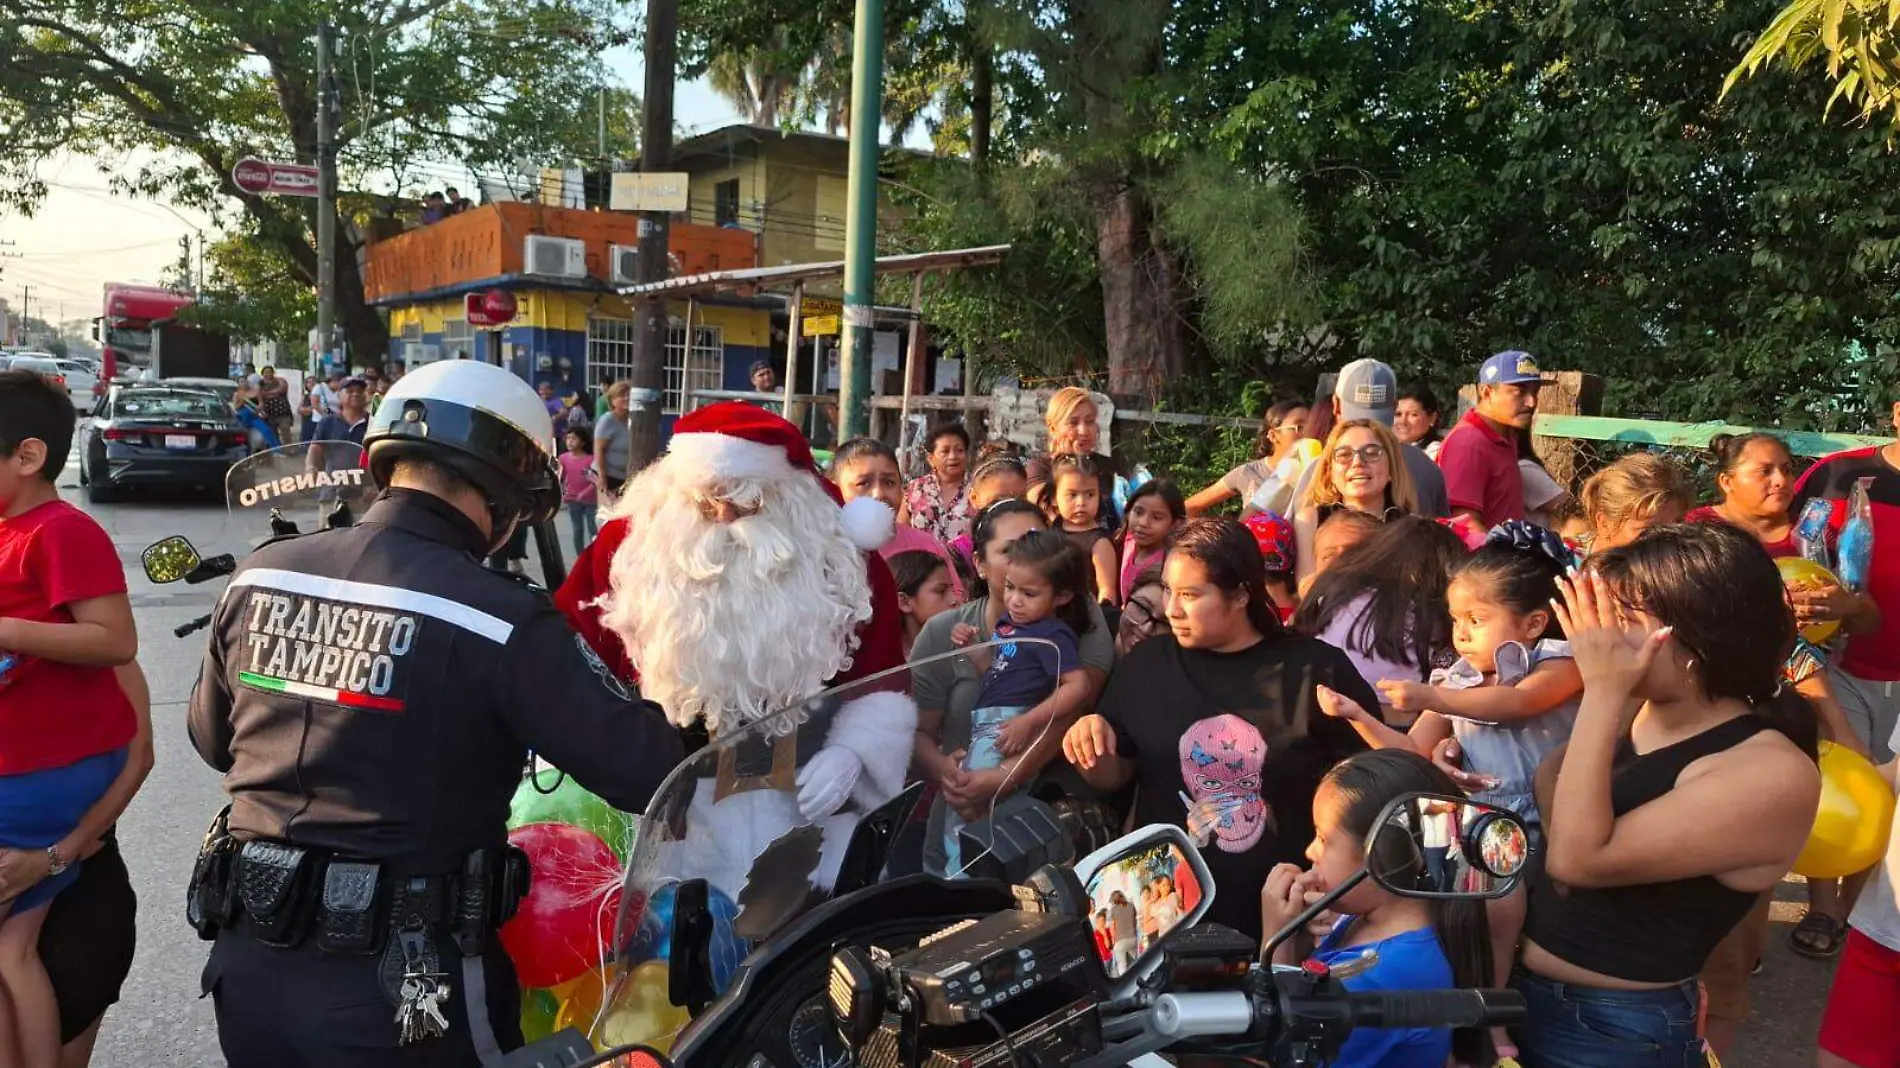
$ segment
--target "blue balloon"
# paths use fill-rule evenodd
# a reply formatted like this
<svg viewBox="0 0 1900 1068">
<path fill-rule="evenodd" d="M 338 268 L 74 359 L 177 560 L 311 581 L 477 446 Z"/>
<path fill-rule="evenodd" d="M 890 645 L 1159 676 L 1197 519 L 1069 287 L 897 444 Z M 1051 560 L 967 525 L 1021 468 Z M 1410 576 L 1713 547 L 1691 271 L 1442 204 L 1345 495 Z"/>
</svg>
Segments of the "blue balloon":
<svg viewBox="0 0 1900 1068">
<path fill-rule="evenodd" d="M 738 914 L 738 907 L 721 891 L 708 887 L 708 903 L 714 926 L 709 949 L 715 993 L 723 994 L 730 985 L 738 966 L 750 951 L 750 942 L 734 933 L 733 926 Z M 629 967 L 651 960 L 670 961 L 676 884 L 668 884 L 653 893 L 629 949 Z"/>
</svg>

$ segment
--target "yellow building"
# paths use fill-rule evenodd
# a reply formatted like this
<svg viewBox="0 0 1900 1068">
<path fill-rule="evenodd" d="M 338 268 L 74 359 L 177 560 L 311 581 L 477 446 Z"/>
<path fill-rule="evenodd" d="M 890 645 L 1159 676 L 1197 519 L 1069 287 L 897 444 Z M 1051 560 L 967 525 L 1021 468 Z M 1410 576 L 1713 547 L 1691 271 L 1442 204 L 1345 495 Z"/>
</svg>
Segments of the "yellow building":
<svg viewBox="0 0 1900 1068">
<path fill-rule="evenodd" d="M 760 266 L 771 267 L 844 259 L 847 204 L 848 139 L 826 134 L 743 124 L 723 128 L 685 140 L 674 146 L 671 168 L 689 174 L 690 222 L 744 228 L 760 236 Z M 884 217 L 887 205 L 880 203 L 880 217 Z"/>
</svg>

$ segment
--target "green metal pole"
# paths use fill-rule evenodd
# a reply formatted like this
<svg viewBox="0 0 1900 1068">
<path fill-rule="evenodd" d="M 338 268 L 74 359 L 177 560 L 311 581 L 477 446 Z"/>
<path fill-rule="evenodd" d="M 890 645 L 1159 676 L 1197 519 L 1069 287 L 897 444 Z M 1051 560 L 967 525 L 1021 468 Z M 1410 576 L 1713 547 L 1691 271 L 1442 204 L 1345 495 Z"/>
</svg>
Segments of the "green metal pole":
<svg viewBox="0 0 1900 1068">
<path fill-rule="evenodd" d="M 853 49 L 853 86 L 850 128 L 845 283 L 842 332 L 840 423 L 841 441 L 867 433 L 874 343 L 875 248 L 882 85 L 883 0 L 857 0 Z"/>
</svg>

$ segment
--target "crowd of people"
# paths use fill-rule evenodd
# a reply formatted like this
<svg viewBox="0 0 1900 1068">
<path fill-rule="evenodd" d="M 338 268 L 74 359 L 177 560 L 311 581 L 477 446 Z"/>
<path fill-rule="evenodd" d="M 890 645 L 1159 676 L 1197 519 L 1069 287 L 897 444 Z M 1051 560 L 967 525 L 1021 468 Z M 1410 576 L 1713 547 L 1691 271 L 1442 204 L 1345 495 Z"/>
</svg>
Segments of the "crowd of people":
<svg viewBox="0 0 1900 1068">
<path fill-rule="evenodd" d="M 1198 839 L 1220 889 L 1208 918 L 1259 939 L 1356 866 L 1373 813 L 1404 791 L 1460 792 L 1515 812 L 1532 828 L 1539 858 L 1525 890 L 1487 906 L 1427 905 L 1360 888 L 1295 952 L 1375 961 L 1354 983 L 1370 988 L 1511 984 L 1529 999 L 1530 1026 L 1467 1042 L 1424 1033 L 1353 1040 L 1339 1064 L 1431 1067 L 1511 1056 L 1528 1066 L 1687 1065 L 1730 1053 L 1769 932 L 1769 901 L 1810 834 L 1819 795 L 1816 740 L 1826 737 L 1867 755 L 1892 779 L 1900 668 L 1900 554 L 1884 546 L 1900 494 L 1900 445 L 1826 457 L 1798 480 L 1787 444 L 1769 432 L 1716 440 L 1717 500 L 1697 502 L 1689 473 L 1663 456 L 1638 451 L 1594 472 L 1573 495 L 1540 466 L 1528 443 L 1541 375 L 1530 355 L 1510 351 L 1477 368 L 1477 404 L 1446 431 L 1438 398 L 1370 359 L 1343 367 L 1331 396 L 1270 406 L 1254 458 L 1189 496 L 1164 477 L 1134 485 L 1101 447 L 1100 410 L 1087 390 L 1062 389 L 1047 404 L 1048 449 L 1034 455 L 945 424 L 928 433 L 925 471 L 906 481 L 891 449 L 870 439 L 843 444 L 830 472 L 845 499 L 870 495 L 898 510 L 905 534 L 882 549 L 897 577 L 920 717 L 913 769 L 935 788 L 924 866 L 956 873 L 956 829 L 1005 793 L 1053 777 L 1108 801 L 1129 825 L 1176 822 Z M 1900 920 L 1891 876 L 1874 869 L 1844 880 L 1808 882 L 1809 912 L 1790 936 L 1798 953 L 1842 961 L 1816 1056 L 1822 1068 L 1890 1066 L 1900 1045 Z M 1866 589 L 1785 585 L 1773 559 L 1797 552 L 1793 525 L 1808 500 L 1828 500 L 1837 536 L 1851 489 L 1871 477 L 1877 554 Z M 1048 662 L 1018 655 L 1004 670 L 954 650 L 1014 636 L 1044 639 Z M 1833 621 L 1843 637 L 1827 650 L 1798 639 L 1795 629 Z M 1095 921 L 1111 946 L 1120 940 L 1113 914 Z M 1210 514 L 1239 500 L 1243 521 Z"/>
<path fill-rule="evenodd" d="M 1900 442 L 1823 458 L 1796 479 L 1788 446 L 1770 433 L 1715 441 L 1718 499 L 1699 503 L 1686 471 L 1639 451 L 1593 472 L 1573 496 L 1543 473 L 1527 444 L 1541 375 L 1530 356 L 1511 351 L 1482 362 L 1475 406 L 1447 430 L 1438 398 L 1370 359 L 1343 367 L 1329 396 L 1270 407 L 1255 458 L 1190 496 L 1166 477 L 1142 479 L 1103 451 L 1103 409 L 1081 388 L 1050 397 L 1044 449 L 975 441 L 961 425 L 935 427 L 913 478 L 888 444 L 865 438 L 840 444 L 819 484 L 809 444 L 778 417 L 740 405 L 682 417 L 666 462 L 633 468 L 625 385 L 607 388 L 598 409 L 541 387 L 579 560 L 551 609 L 510 582 L 476 589 L 458 568 L 555 512 L 514 483 L 434 485 L 428 442 L 373 414 L 382 391 L 435 388 L 476 370 L 528 392 L 501 369 L 453 363 L 400 384 L 337 376 L 309 432 L 313 441 L 369 429 L 389 490 L 362 531 L 312 536 L 271 550 L 283 596 L 317 596 L 346 556 L 356 587 L 481 600 L 431 636 L 449 667 L 405 687 L 407 715 L 347 721 L 367 731 L 404 729 L 479 697 L 497 703 L 492 760 L 454 759 L 436 731 L 415 748 L 498 812 L 525 739 L 613 803 L 636 809 L 666 768 L 620 759 L 635 751 L 677 759 L 681 728 L 716 732 L 830 680 L 861 678 L 908 660 L 915 719 L 841 712 L 821 754 L 842 773 L 797 781 L 801 813 L 888 800 L 910 775 L 929 785 L 918 864 L 948 877 L 964 869 L 967 827 L 1013 791 L 1048 786 L 1103 806 L 1126 826 L 1172 822 L 1198 842 L 1217 890 L 1206 918 L 1261 941 L 1359 868 L 1381 809 L 1408 792 L 1462 795 L 1516 812 L 1535 843 L 1524 887 L 1494 902 L 1414 900 L 1362 883 L 1281 948 L 1282 960 L 1328 962 L 1357 990 L 1511 985 L 1526 997 L 1529 1020 L 1507 1032 L 1361 1029 L 1334 1062 L 1344 1068 L 1680 1066 L 1730 1054 L 1769 929 L 1769 903 L 1815 826 L 1822 738 L 1866 755 L 1893 784 L 1900 648 Z M 129 965 L 130 887 L 108 831 L 152 764 L 149 711 L 122 573 L 103 531 L 54 492 L 72 427 L 66 399 L 30 375 L 0 375 L 0 557 L 31 565 L 0 573 L 0 648 L 37 666 L 0 691 L 0 713 L 30 706 L 33 686 L 91 687 L 97 712 L 54 731 L 33 715 L 0 715 L 0 978 L 0 1037 L 33 1064 L 81 1063 Z M 1900 1044 L 1900 919 L 1891 859 L 1860 874 L 1808 884 L 1809 912 L 1791 936 L 1799 952 L 1839 962 L 1816 1053 L 1817 1068 L 1890 1068 Z M 297 750 L 311 698 L 252 679 L 232 690 L 215 655 L 192 704 L 193 743 L 222 771 Z M 207 972 L 228 1053 L 284 1049 L 266 1013 L 302 1011 L 266 988 L 265 975 L 314 984 L 362 961 L 264 952 L 226 932 Z M 408 834 L 402 848 L 430 849 L 420 782 L 370 774 L 376 737 L 325 734 L 338 834 Z M 1796 552 L 1810 501 L 1838 536 L 1857 492 L 1868 497 L 1876 551 L 1864 585 L 1786 584 L 1774 559 Z M 1173 881 L 1094 918 L 1111 960 L 1152 942 L 1189 903 Z M 296 800 L 233 772 L 236 820 L 272 825 L 267 805 Z M 864 541 L 840 516 L 876 501 L 897 533 Z M 231 735 L 235 704 L 282 736 L 254 747 Z M 429 531 L 440 574 L 415 570 L 416 531 Z M 235 642 L 254 613 L 224 607 L 219 640 Z M 806 620 L 798 636 L 763 631 L 758 618 Z M 457 1041 L 472 1040 L 475 1016 L 453 1001 Z M 820 529 L 852 535 L 800 544 L 783 533 Z M 378 819 L 356 819 L 355 804 L 380 789 Z M 542 412 L 528 396 L 509 418 L 523 426 Z M 1830 624 L 1839 635 L 1818 645 L 1797 629 Z M 461 672 L 483 685 L 451 694 Z"/>
</svg>

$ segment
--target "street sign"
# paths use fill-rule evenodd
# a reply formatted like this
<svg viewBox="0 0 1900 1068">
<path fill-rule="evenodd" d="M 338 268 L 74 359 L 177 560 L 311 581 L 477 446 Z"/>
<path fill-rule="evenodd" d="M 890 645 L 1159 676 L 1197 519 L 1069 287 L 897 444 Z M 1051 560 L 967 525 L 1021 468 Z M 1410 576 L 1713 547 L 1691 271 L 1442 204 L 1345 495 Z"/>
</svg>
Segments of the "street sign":
<svg viewBox="0 0 1900 1068">
<path fill-rule="evenodd" d="M 233 182 L 242 190 L 251 194 L 314 197 L 319 196 L 319 169 L 315 166 L 292 163 L 263 161 L 247 157 L 236 164 L 232 171 Z"/>
<path fill-rule="evenodd" d="M 689 174 L 681 172 L 621 172 L 611 175 L 610 210 L 622 211 L 685 212 L 689 206 Z"/>
<path fill-rule="evenodd" d="M 836 335 L 840 333 L 840 317 L 836 315 L 805 317 L 802 324 L 802 333 L 806 336 Z"/>
<path fill-rule="evenodd" d="M 801 300 L 800 309 L 801 314 L 808 317 L 841 316 L 843 312 L 843 304 L 839 301 L 821 297 L 804 296 Z"/>
</svg>

